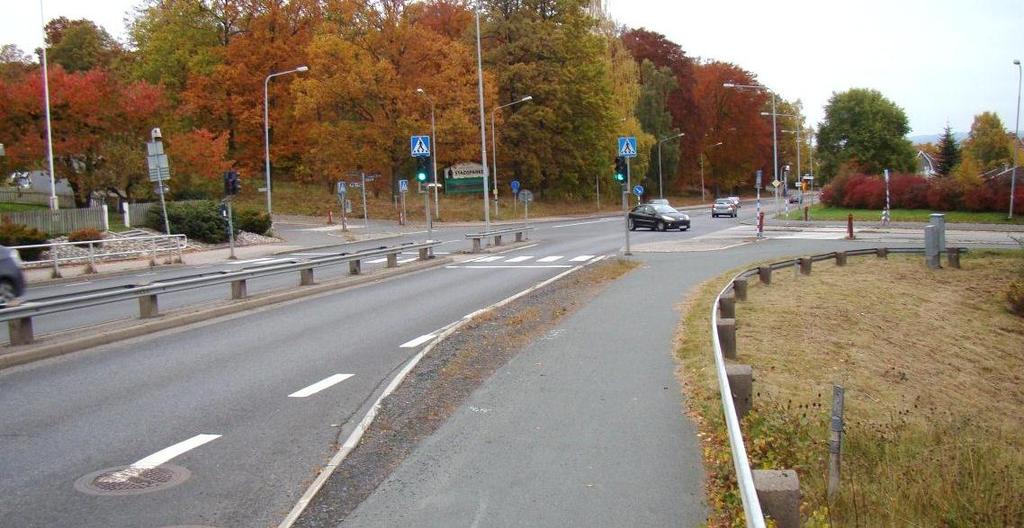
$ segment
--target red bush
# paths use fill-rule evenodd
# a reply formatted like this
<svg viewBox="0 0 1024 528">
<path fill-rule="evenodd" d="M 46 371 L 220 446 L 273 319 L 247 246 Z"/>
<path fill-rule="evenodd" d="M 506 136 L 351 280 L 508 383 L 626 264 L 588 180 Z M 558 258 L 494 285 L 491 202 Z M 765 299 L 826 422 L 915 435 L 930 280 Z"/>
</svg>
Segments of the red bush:
<svg viewBox="0 0 1024 528">
<path fill-rule="evenodd" d="M 937 178 L 932 181 L 927 194 L 929 208 L 934 210 L 945 211 L 960 210 L 963 206 L 963 189 L 959 182 L 951 178 Z"/>
<path fill-rule="evenodd" d="M 981 185 L 967 191 L 964 195 L 963 200 L 964 205 L 967 210 L 977 212 L 994 210 L 997 202 L 997 194 L 995 189 L 989 185 Z"/>
<path fill-rule="evenodd" d="M 885 182 L 880 178 L 875 176 L 861 175 L 857 175 L 850 178 L 846 188 L 843 203 L 844 207 L 850 208 L 873 209 L 880 209 L 884 207 L 885 203 Z"/>
<path fill-rule="evenodd" d="M 942 211 L 962 210 L 1007 212 L 1009 205 L 1009 179 L 990 181 L 976 188 L 966 189 L 955 179 L 938 177 L 930 180 L 914 174 L 893 174 L 890 179 L 889 189 L 891 207 L 895 209 L 928 209 Z M 885 205 L 885 183 L 881 176 L 858 174 L 850 176 L 839 176 L 821 190 L 821 202 L 829 206 L 881 210 Z M 1016 189 L 1014 214 L 1024 214 L 1024 180 Z"/>
<path fill-rule="evenodd" d="M 929 184 L 928 180 L 921 176 L 912 174 L 897 174 L 890 177 L 890 199 L 892 208 L 911 209 L 923 209 L 928 208 L 927 194 L 929 188 Z"/>
</svg>

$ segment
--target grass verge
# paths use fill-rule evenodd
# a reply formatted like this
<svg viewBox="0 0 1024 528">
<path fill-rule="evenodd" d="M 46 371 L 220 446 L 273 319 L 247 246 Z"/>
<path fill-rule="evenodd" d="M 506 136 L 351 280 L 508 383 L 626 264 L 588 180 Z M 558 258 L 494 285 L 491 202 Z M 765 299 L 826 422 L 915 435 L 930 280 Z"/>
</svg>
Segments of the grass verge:
<svg viewBox="0 0 1024 528">
<path fill-rule="evenodd" d="M 47 210 L 49 206 L 45 205 L 21 203 L 0 203 L 0 213 L 22 212 L 29 211 Z"/>
<path fill-rule="evenodd" d="M 849 214 L 853 214 L 855 222 L 880 222 L 882 212 L 878 210 L 855 209 L 828 207 L 816 203 L 810 208 L 809 216 L 811 220 L 846 221 Z M 992 212 L 944 211 L 946 223 L 1007 224 L 1024 225 L 1024 217 L 1016 216 L 1013 220 L 1007 219 L 1006 213 Z M 930 220 L 929 216 L 937 211 L 919 209 L 892 209 L 891 214 L 891 222 L 926 222 Z M 780 214 L 778 218 L 789 220 L 803 220 L 803 206 L 796 205 L 788 214 Z"/>
<path fill-rule="evenodd" d="M 771 288 L 751 282 L 748 301 L 737 305 L 739 359 L 754 367 L 754 411 L 743 420 L 744 435 L 752 468 L 798 470 L 803 497 L 804 526 L 1024 526 L 1024 389 L 1024 320 L 1006 310 L 1006 286 L 1021 273 L 1022 252 L 982 252 L 965 257 L 962 270 L 927 270 L 919 257 L 852 258 L 846 269 L 820 262 L 810 277 L 797 277 L 787 270 L 775 273 Z M 711 301 L 731 274 L 703 285 L 690 300 L 678 351 L 683 379 L 705 448 L 711 526 L 742 526 L 742 512 L 726 438 L 710 343 L 709 317 Z M 828 449 L 828 428 L 833 382 L 846 388 L 846 422 L 840 491 L 831 505 L 825 496 Z"/>
</svg>

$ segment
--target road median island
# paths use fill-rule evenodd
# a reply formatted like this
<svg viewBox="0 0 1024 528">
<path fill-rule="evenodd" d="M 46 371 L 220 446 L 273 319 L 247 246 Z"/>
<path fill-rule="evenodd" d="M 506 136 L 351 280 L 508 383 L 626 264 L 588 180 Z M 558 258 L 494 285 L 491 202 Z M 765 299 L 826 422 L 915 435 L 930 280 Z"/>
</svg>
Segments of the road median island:
<svg viewBox="0 0 1024 528">
<path fill-rule="evenodd" d="M 494 373 L 535 339 L 544 335 L 561 321 L 594 298 L 609 284 L 634 268 L 636 262 L 614 259 L 607 259 L 595 264 L 589 265 L 504 304 L 475 313 L 471 319 L 432 346 L 393 393 L 382 401 L 376 417 L 361 439 L 333 471 L 294 525 L 300 527 L 336 526 L 378 487 L 422 441 L 436 431 L 469 396 Z"/>
<path fill-rule="evenodd" d="M 748 300 L 735 303 L 737 361 L 753 369 L 753 408 L 741 423 L 752 469 L 795 469 L 800 477 L 802 526 L 858 525 L 865 526 L 920 525 L 1020 526 L 1024 520 L 1024 398 L 1024 319 L 1009 312 L 1005 296 L 1010 283 L 1024 274 L 1024 253 L 982 250 L 962 256 L 962 269 L 928 270 L 920 256 L 852 257 L 844 267 L 820 262 L 809 276 L 781 269 L 769 285 L 749 280 Z M 689 411 L 699 425 L 708 479 L 709 527 L 728 526 L 743 516 L 714 371 L 708 312 L 717 293 L 734 272 L 705 283 L 688 300 L 679 335 L 679 375 L 689 397 Z M 827 499 L 831 412 L 834 384 L 845 388 L 845 414 L 838 486 L 832 500 Z"/>
</svg>

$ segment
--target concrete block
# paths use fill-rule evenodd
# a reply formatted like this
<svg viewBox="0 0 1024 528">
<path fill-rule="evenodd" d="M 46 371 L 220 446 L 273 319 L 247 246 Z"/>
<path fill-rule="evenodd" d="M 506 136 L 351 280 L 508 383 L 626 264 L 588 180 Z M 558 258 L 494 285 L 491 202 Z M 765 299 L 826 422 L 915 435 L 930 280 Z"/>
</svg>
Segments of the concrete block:
<svg viewBox="0 0 1024 528">
<path fill-rule="evenodd" d="M 394 268 L 398 266 L 397 257 L 397 253 L 392 253 L 387 255 L 387 262 L 386 266 L 389 268 Z"/>
<path fill-rule="evenodd" d="M 497 246 L 501 246 L 502 244 L 502 235 L 495 235 L 494 238 L 494 245 Z"/>
<path fill-rule="evenodd" d="M 793 470 L 752 470 L 753 478 L 756 491 L 764 514 L 768 517 L 774 519 L 778 528 L 800 528 L 800 502 L 801 498 L 797 473 Z"/>
<path fill-rule="evenodd" d="M 738 278 L 733 281 L 733 289 L 735 296 L 736 300 L 741 301 L 747 301 L 747 296 L 748 280 L 745 278 Z"/>
<path fill-rule="evenodd" d="M 735 319 L 735 311 L 736 297 L 732 291 L 721 296 L 719 300 L 719 306 L 721 317 L 724 318 Z"/>
<path fill-rule="evenodd" d="M 813 263 L 811 257 L 807 256 L 799 258 L 799 264 L 800 274 L 805 275 L 810 275 L 812 270 L 812 265 Z"/>
<path fill-rule="evenodd" d="M 751 365 L 729 364 L 726 367 L 726 372 L 731 392 L 736 413 L 738 419 L 744 418 L 752 408 L 752 369 Z"/>
<path fill-rule="evenodd" d="M 761 282 L 766 285 L 771 285 L 772 269 L 769 267 L 759 267 L 758 270 L 759 277 Z"/>
<path fill-rule="evenodd" d="M 960 253 L 958 248 L 947 248 L 947 259 L 949 267 L 956 269 L 960 269 Z"/>
<path fill-rule="evenodd" d="M 522 242 L 523 240 L 524 233 L 525 232 L 521 231 L 515 233 L 515 241 L 518 242 Z"/>
<path fill-rule="evenodd" d="M 31 344 L 34 340 L 33 325 L 31 317 L 24 317 L 17 319 L 13 319 L 8 322 L 10 344 L 14 346 Z"/>
<path fill-rule="evenodd" d="M 307 286 L 315 284 L 314 276 L 314 272 L 313 268 L 309 268 L 300 270 L 300 286 Z"/>
<path fill-rule="evenodd" d="M 845 266 L 847 263 L 847 252 L 836 252 L 836 266 Z"/>
<path fill-rule="evenodd" d="M 158 302 L 156 293 L 151 295 L 145 295 L 138 298 L 139 302 L 140 318 L 153 318 L 159 316 Z"/>
<path fill-rule="evenodd" d="M 419 250 L 419 260 L 424 261 L 429 259 L 430 257 L 430 248 L 422 248 L 420 249 Z"/>
<path fill-rule="evenodd" d="M 231 281 L 231 299 L 235 300 L 244 299 L 247 297 L 247 283 L 245 279 L 241 280 Z"/>
<path fill-rule="evenodd" d="M 877 248 L 876 251 L 876 256 L 879 258 L 886 258 L 887 260 L 888 253 L 888 249 L 886 248 Z"/>
<path fill-rule="evenodd" d="M 477 253 L 481 252 L 481 239 L 479 238 L 472 238 L 472 248 L 471 252 L 473 253 Z"/>
<path fill-rule="evenodd" d="M 729 318 L 723 318 L 718 320 L 717 329 L 720 343 L 724 357 L 730 359 L 736 359 L 737 355 L 736 348 L 736 332 L 735 319 Z"/>
<path fill-rule="evenodd" d="M 361 272 L 361 262 L 358 260 L 350 261 L 350 275 L 359 275 Z"/>
</svg>

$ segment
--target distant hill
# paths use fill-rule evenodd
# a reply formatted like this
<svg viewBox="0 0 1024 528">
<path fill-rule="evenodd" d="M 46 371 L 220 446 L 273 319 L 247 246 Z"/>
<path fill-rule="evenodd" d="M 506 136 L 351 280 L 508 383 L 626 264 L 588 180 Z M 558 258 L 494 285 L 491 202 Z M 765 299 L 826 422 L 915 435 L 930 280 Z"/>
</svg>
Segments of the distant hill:
<svg viewBox="0 0 1024 528">
<path fill-rule="evenodd" d="M 943 134 L 940 133 L 938 134 L 909 136 L 908 138 L 912 144 L 937 143 Z M 968 133 L 964 132 L 954 132 L 953 136 L 956 140 L 959 143 L 963 141 L 968 137 Z"/>
</svg>

